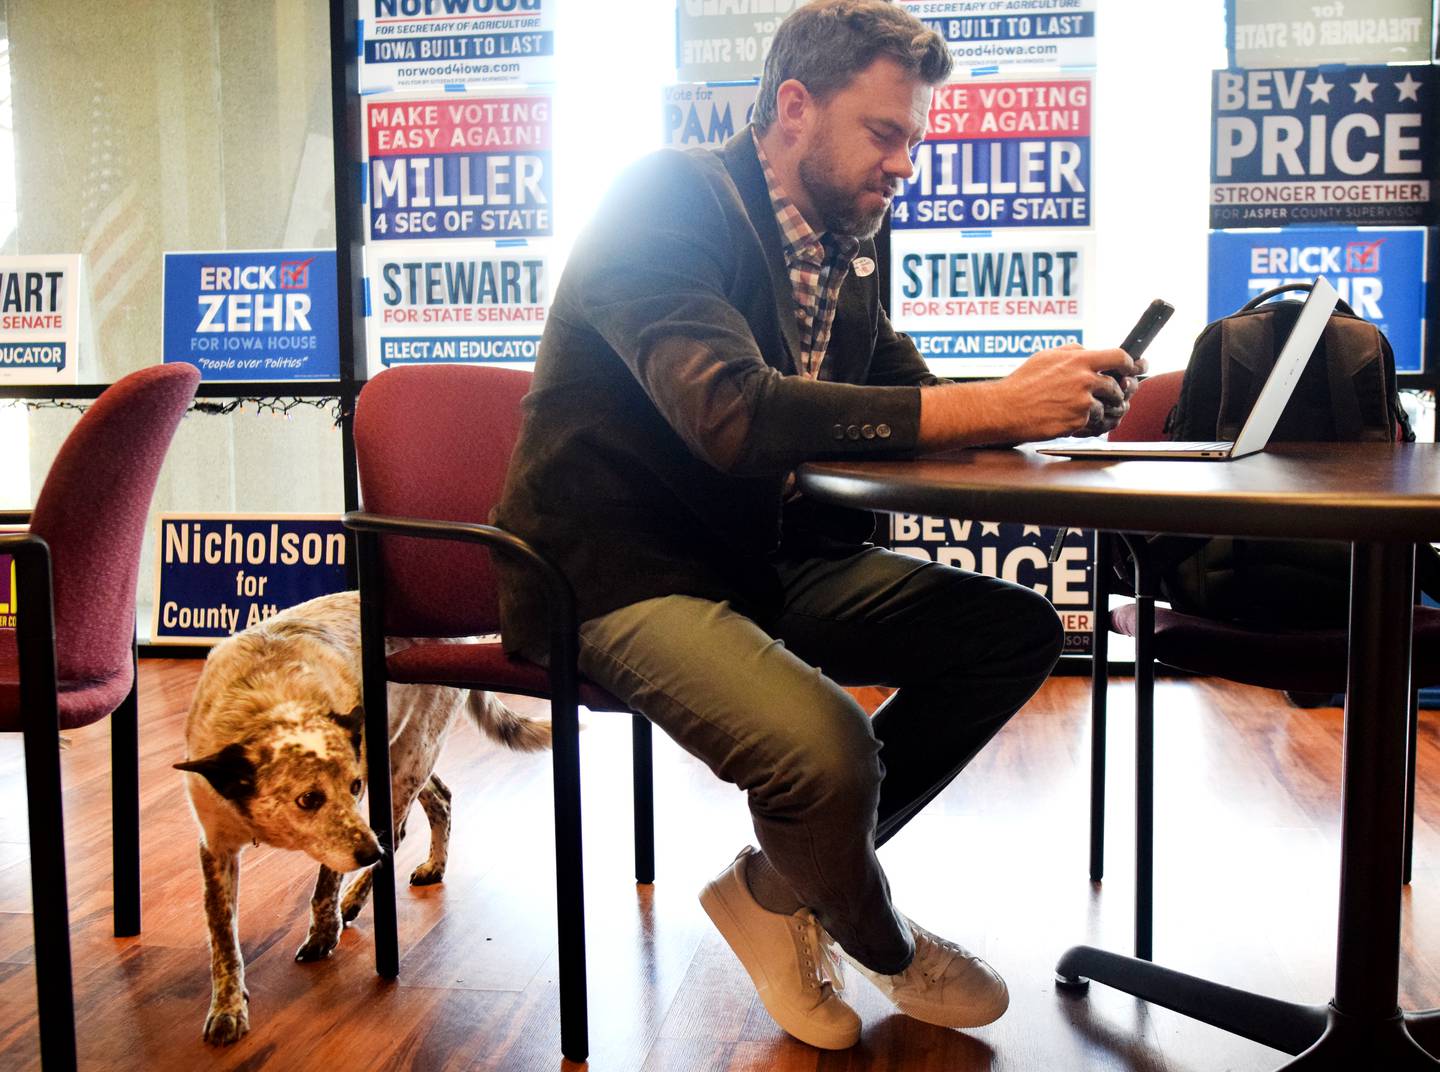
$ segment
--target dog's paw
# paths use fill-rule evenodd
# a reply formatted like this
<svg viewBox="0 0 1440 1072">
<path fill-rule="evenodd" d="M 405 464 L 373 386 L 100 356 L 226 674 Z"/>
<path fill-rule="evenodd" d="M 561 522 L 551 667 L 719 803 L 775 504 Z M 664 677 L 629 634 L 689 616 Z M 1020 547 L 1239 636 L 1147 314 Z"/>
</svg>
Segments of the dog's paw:
<svg viewBox="0 0 1440 1072">
<path fill-rule="evenodd" d="M 312 932 L 295 954 L 295 961 L 300 962 L 312 962 L 322 960 L 330 956 L 338 944 L 339 936 L 338 932 L 333 934 L 317 934 Z"/>
<path fill-rule="evenodd" d="M 209 1045 L 221 1046 L 233 1044 L 249 1032 L 248 1010 L 243 1003 L 239 1007 L 221 1008 L 212 1008 L 207 1018 L 204 1029 L 204 1039 Z"/>
<path fill-rule="evenodd" d="M 433 865 L 428 861 L 416 867 L 409 879 L 410 886 L 424 886 L 436 884 L 443 881 L 445 869 L 444 865 Z"/>
<path fill-rule="evenodd" d="M 343 895 L 341 906 L 341 918 L 345 926 L 352 923 L 358 916 L 369 898 L 372 886 L 372 874 L 365 870 L 355 877 Z"/>
</svg>

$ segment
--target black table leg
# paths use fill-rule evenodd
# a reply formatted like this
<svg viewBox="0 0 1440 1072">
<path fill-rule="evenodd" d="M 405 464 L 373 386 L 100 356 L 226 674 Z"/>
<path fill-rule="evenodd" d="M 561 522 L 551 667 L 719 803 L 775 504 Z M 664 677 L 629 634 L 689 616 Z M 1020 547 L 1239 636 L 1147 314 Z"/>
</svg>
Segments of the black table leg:
<svg viewBox="0 0 1440 1072">
<path fill-rule="evenodd" d="M 1440 1061 L 1431 1055 L 1440 1041 L 1440 1011 L 1404 1016 L 1397 1005 L 1404 822 L 1406 723 L 1408 705 L 1414 552 L 1409 544 L 1355 544 L 1352 557 L 1349 672 L 1345 717 L 1340 908 L 1334 1000 L 1328 1008 L 1294 1005 L 1232 989 L 1090 947 L 1067 950 L 1056 967 L 1061 986 L 1082 986 L 1089 978 L 1297 1056 L 1283 1068 L 1307 1072 L 1383 1068 L 1390 1072 L 1440 1068 Z"/>
</svg>

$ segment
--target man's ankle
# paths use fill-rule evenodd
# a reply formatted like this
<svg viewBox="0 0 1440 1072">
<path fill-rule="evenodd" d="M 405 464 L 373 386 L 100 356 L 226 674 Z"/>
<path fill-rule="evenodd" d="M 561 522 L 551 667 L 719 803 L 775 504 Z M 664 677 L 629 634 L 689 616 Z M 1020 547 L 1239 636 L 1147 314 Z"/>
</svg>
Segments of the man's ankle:
<svg viewBox="0 0 1440 1072">
<path fill-rule="evenodd" d="M 765 910 L 789 916 L 804 906 L 788 883 L 774 867 L 763 852 L 756 852 L 747 859 L 745 873 L 746 885 L 757 903 Z"/>
</svg>

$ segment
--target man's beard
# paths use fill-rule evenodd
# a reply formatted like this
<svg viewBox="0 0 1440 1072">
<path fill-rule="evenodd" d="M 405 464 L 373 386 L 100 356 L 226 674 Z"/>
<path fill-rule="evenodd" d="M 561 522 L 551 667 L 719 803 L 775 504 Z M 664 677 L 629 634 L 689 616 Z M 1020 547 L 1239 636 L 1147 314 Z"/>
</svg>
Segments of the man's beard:
<svg viewBox="0 0 1440 1072">
<path fill-rule="evenodd" d="M 889 205 L 888 199 L 879 209 L 867 212 L 859 207 L 860 193 L 871 192 L 868 187 L 858 192 L 832 182 L 829 176 L 836 172 L 827 142 L 822 142 L 815 152 L 799 161 L 798 174 L 823 222 L 826 229 L 831 232 L 866 239 L 872 238 L 879 230 Z"/>
</svg>

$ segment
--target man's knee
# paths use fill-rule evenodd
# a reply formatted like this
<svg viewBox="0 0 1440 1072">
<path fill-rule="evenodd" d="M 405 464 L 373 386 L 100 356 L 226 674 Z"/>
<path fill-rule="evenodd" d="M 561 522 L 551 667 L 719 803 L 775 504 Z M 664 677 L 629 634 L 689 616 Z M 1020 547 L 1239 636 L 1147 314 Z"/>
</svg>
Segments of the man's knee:
<svg viewBox="0 0 1440 1072">
<path fill-rule="evenodd" d="M 1065 634 L 1061 619 L 1048 599 L 1029 588 L 1015 586 L 1011 591 L 1014 607 L 1002 622 L 1002 628 L 1012 633 L 1016 658 L 1028 666 L 1037 677 L 1044 678 L 1052 670 L 1063 650 Z"/>
<path fill-rule="evenodd" d="M 878 801 L 882 772 L 878 743 L 865 722 L 854 726 L 854 714 L 847 711 L 843 717 L 806 719 L 805 732 L 782 734 L 765 749 L 771 754 L 760 777 L 748 787 L 753 808 L 768 815 L 807 819 L 823 817 L 839 822 L 872 818 Z"/>
</svg>

